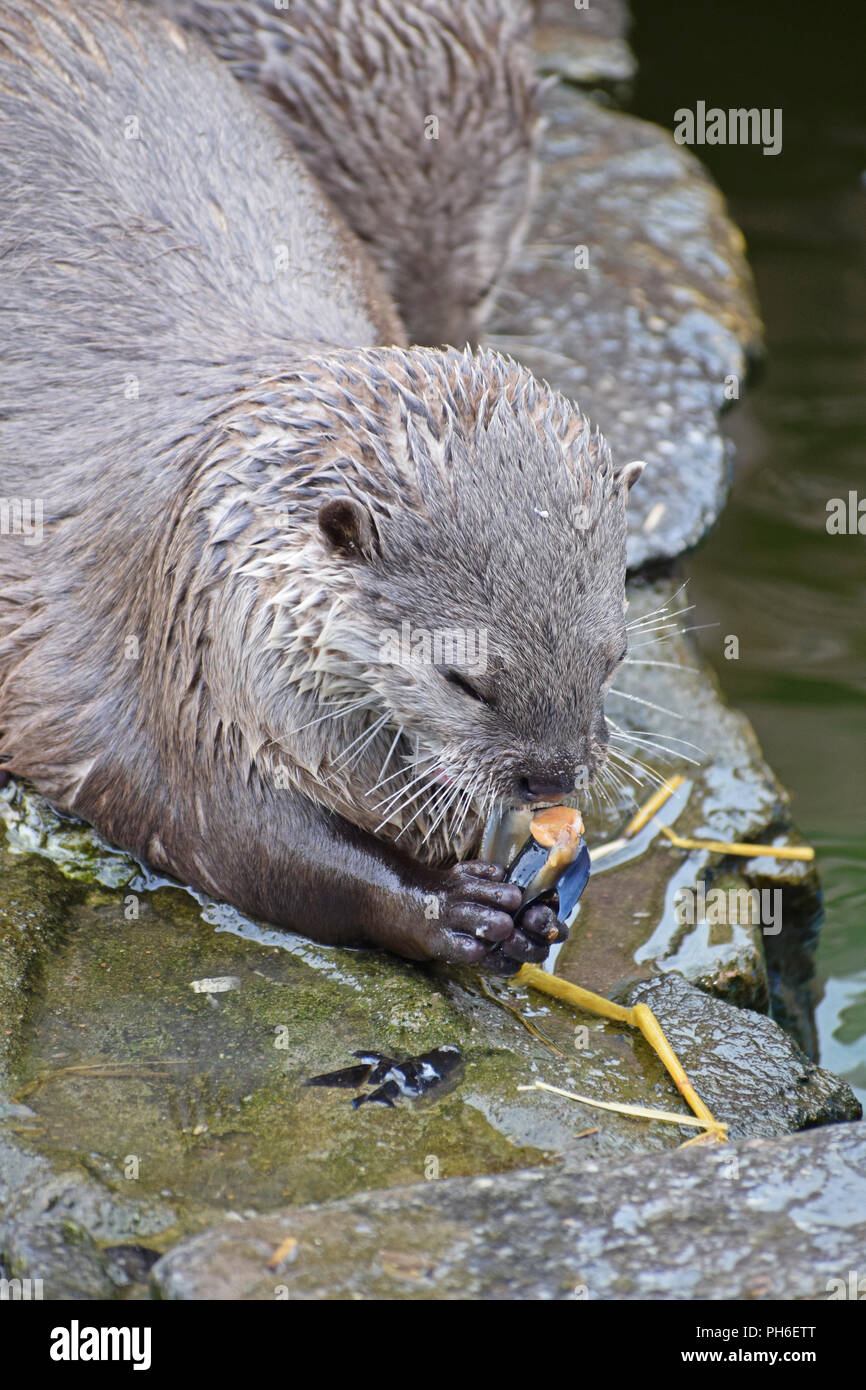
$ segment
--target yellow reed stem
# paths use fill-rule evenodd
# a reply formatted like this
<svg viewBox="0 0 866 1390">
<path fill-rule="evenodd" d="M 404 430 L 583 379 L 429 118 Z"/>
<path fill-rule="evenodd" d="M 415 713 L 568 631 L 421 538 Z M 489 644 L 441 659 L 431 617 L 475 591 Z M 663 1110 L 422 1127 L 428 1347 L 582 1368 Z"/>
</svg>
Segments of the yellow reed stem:
<svg viewBox="0 0 866 1390">
<path fill-rule="evenodd" d="M 668 778 L 645 803 L 628 823 L 623 832 L 624 838 L 631 838 L 643 828 L 670 798 L 686 779 L 680 774 Z"/>
<path fill-rule="evenodd" d="M 592 865 L 605 856 L 625 848 L 629 841 L 624 837 L 620 837 L 615 840 L 597 845 L 589 846 L 590 857 Z"/>
<path fill-rule="evenodd" d="M 673 846 L 684 849 L 704 849 L 717 853 L 752 858 L 768 856 L 778 859 L 808 862 L 814 860 L 815 852 L 813 848 L 804 846 L 775 846 L 756 844 L 685 838 L 678 835 L 668 827 L 661 825 L 660 829 Z"/>
<path fill-rule="evenodd" d="M 572 1005 L 600 1016 L 637 1027 L 660 1059 L 686 1102 L 696 1116 L 716 1132 L 720 1140 L 724 1140 L 724 1126 L 718 1122 L 696 1092 L 664 1034 L 658 1021 L 648 1006 L 640 1003 L 631 1008 L 618 1005 L 607 999 L 561 978 L 550 974 L 533 965 L 525 964 L 509 983 L 529 986 Z"/>
<path fill-rule="evenodd" d="M 684 1099 L 697 1117 L 713 1125 L 718 1124 L 709 1109 L 697 1094 L 669 1043 L 660 1025 L 649 1007 L 641 1002 L 633 1007 L 634 1022 L 659 1057 Z"/>
<path fill-rule="evenodd" d="M 560 1057 L 565 1057 L 565 1053 L 559 1048 L 518 1009 L 515 1005 L 509 1002 L 491 989 L 482 975 L 480 979 L 480 984 L 483 991 L 489 998 L 512 1013 L 527 1031 Z"/>
<path fill-rule="evenodd" d="M 725 1131 L 726 1126 L 713 1120 L 705 1120 L 695 1116 L 687 1116 L 654 1108 L 624 1103 L 604 1102 L 588 1097 L 536 1080 L 532 1085 L 517 1086 L 518 1091 L 525 1092 L 538 1089 L 565 1097 L 590 1107 L 637 1118 L 642 1118 L 694 1128 L 700 1128 L 705 1137 L 707 1131 L 712 1133 Z"/>
<path fill-rule="evenodd" d="M 688 1147 L 695 1146 L 703 1146 L 712 1143 L 723 1141 L 727 1138 L 727 1135 L 722 1136 L 718 1130 L 708 1128 L 703 1130 L 698 1134 L 686 1140 L 678 1146 L 678 1150 Z"/>
<path fill-rule="evenodd" d="M 550 974 L 531 964 L 525 964 L 508 982 L 515 984 L 528 985 L 570 1004 L 616 1021 L 629 1023 L 633 1022 L 633 1011 L 559 977 Z"/>
</svg>

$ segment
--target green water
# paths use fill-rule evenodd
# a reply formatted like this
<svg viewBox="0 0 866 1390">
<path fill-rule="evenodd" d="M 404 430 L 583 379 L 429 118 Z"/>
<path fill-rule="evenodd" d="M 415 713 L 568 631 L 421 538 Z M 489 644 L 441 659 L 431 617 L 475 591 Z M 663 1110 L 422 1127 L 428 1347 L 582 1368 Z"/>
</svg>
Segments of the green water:
<svg viewBox="0 0 866 1390">
<path fill-rule="evenodd" d="M 828 499 L 866 494 L 866 107 L 864 7 L 695 2 L 653 5 L 640 0 L 632 39 L 642 68 L 633 105 L 637 113 L 672 128 L 674 110 L 696 104 L 783 108 L 783 150 L 776 158 L 757 149 L 706 147 L 699 151 L 729 199 L 732 214 L 745 233 L 766 328 L 767 360 L 761 379 L 727 418 L 738 461 L 732 499 L 713 535 L 684 563 L 699 623 L 719 623 L 699 636 L 730 700 L 749 714 L 771 765 L 791 793 L 795 819 L 818 851 L 827 913 L 819 948 L 816 996 L 822 1060 L 866 1097 L 866 638 L 866 535 L 830 535 L 826 528 Z M 739 637 L 739 659 L 726 661 L 721 643 L 728 633 Z"/>
</svg>

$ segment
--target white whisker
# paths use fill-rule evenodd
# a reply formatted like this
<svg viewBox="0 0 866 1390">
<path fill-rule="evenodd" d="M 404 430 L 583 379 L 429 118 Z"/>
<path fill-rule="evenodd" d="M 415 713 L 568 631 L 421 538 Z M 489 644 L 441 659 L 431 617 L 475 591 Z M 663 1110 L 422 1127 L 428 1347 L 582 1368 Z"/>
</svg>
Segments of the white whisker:
<svg viewBox="0 0 866 1390">
<path fill-rule="evenodd" d="M 658 705 L 651 701 L 646 700 L 641 697 L 621 691 L 611 687 L 608 691 L 608 695 L 613 695 L 644 706 L 655 711 L 678 720 L 686 719 L 686 722 L 695 722 L 677 712 Z"/>
<path fill-rule="evenodd" d="M 398 728 L 379 773 L 379 781 L 367 792 L 367 796 L 380 785 L 382 784 L 382 779 L 398 743 L 403 733 L 403 727 L 401 724 Z"/>
<path fill-rule="evenodd" d="M 400 776 L 404 776 L 422 763 L 430 761 L 430 759 L 438 757 L 438 753 L 434 751 L 420 757 L 408 758 L 403 766 L 392 773 L 388 777 L 382 778 L 370 788 L 368 790 L 367 795 L 371 795 L 376 790 Z"/>
<path fill-rule="evenodd" d="M 634 625 L 627 626 L 629 632 L 641 634 L 670 626 L 687 613 L 694 611 L 697 605 L 691 604 L 663 615 L 651 619 L 649 618 L 637 621 Z"/>
<path fill-rule="evenodd" d="M 639 759 L 621 749 L 608 748 L 610 756 L 617 758 L 623 765 L 623 771 L 641 786 L 648 776 L 659 787 L 664 786 L 664 779 L 653 769 Z M 641 770 L 647 776 L 641 776 L 637 769 Z"/>
<path fill-rule="evenodd" d="M 677 662 L 662 661 L 647 659 L 636 659 L 629 657 L 621 664 L 626 665 L 659 667 L 676 670 L 682 673 L 697 676 L 702 673 L 697 669 Z"/>
<path fill-rule="evenodd" d="M 395 838 L 395 842 L 402 836 L 427 809 L 430 805 L 438 800 L 442 795 L 444 791 L 451 790 L 438 785 L 426 802 L 416 809 L 408 822 L 404 825 Z"/>
<path fill-rule="evenodd" d="M 631 788 L 625 783 L 620 775 L 620 770 L 614 768 L 612 764 L 608 764 L 606 769 L 610 776 L 619 797 L 625 800 L 628 806 L 637 804 L 636 799 L 633 794 Z"/>
<path fill-rule="evenodd" d="M 654 751 L 663 756 L 687 762 L 694 766 L 701 766 L 700 761 L 678 750 L 672 750 L 651 739 L 624 735 L 612 734 L 612 738 L 624 739 L 650 751 Z"/>
<path fill-rule="evenodd" d="M 617 756 L 624 762 L 634 768 L 641 768 L 651 780 L 661 788 L 665 785 L 665 779 L 654 769 L 632 754 L 627 754 L 620 750 L 609 749 L 612 756 Z"/>
<path fill-rule="evenodd" d="M 609 721 L 616 734 L 630 738 L 642 738 L 663 739 L 692 749 L 701 755 L 705 757 L 705 750 L 695 743 L 661 731 L 645 729 L 632 730 L 623 728 L 612 721 Z"/>
<path fill-rule="evenodd" d="M 642 786 L 645 780 L 634 773 L 625 759 L 619 750 L 609 749 L 609 757 L 618 757 L 624 765 L 622 768 L 623 774 L 628 777 L 638 787 Z"/>
<path fill-rule="evenodd" d="M 346 715 L 358 709 L 369 706 L 375 703 L 375 697 L 371 695 L 344 706 L 339 706 L 335 709 L 327 711 L 323 714 L 303 725 L 291 730 L 287 736 L 290 737 L 310 727 L 326 720 Z"/>
<path fill-rule="evenodd" d="M 402 813 L 413 802 L 430 790 L 431 783 L 429 779 L 398 805 L 393 806 L 385 811 L 383 819 L 375 829 L 374 833 L 378 833 L 383 827 Z"/>
<path fill-rule="evenodd" d="M 426 779 L 426 783 L 431 786 L 435 775 L 435 769 L 424 768 L 407 782 L 399 786 L 384 798 L 374 804 L 374 810 L 387 811 L 389 818 L 393 813 L 393 805 L 398 802 L 412 787 Z"/>
<path fill-rule="evenodd" d="M 338 766 L 355 746 L 360 743 L 360 747 L 346 766 L 347 768 L 353 766 L 371 742 L 390 718 L 390 712 L 385 712 L 374 724 L 363 731 L 341 752 L 333 765 Z"/>
<path fill-rule="evenodd" d="M 466 818 L 474 800 L 475 790 L 478 780 L 478 775 L 476 774 L 465 793 L 459 809 L 455 818 L 455 825 L 454 832 L 455 836 L 459 835 L 462 831 Z"/>
<path fill-rule="evenodd" d="M 646 647 L 654 645 L 672 635 L 678 634 L 683 635 L 692 632 L 720 626 L 720 622 L 715 622 L 696 625 L 692 625 L 682 628 L 676 627 L 672 628 L 667 632 L 663 632 L 658 636 L 653 638 L 649 641 L 640 643 L 635 647 L 629 650 L 639 650 Z"/>
<path fill-rule="evenodd" d="M 687 586 L 688 581 L 684 581 L 671 597 L 663 604 L 639 618 L 634 619 L 631 624 L 626 624 L 627 628 L 631 628 L 650 619 L 656 615 L 667 612 L 670 607 Z"/>
<path fill-rule="evenodd" d="M 440 805 L 435 820 L 433 820 L 426 834 L 423 839 L 423 844 L 427 841 L 447 815 L 461 791 L 459 784 L 455 783 L 449 790 L 450 794 Z"/>
</svg>

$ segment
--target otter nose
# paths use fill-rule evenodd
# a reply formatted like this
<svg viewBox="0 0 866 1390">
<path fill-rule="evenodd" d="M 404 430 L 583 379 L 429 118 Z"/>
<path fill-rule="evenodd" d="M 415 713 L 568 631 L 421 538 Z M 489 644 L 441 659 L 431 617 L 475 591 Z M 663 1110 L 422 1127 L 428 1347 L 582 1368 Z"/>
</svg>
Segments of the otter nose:
<svg viewBox="0 0 866 1390">
<path fill-rule="evenodd" d="M 574 789 L 574 776 L 569 773 L 559 775 L 535 776 L 523 777 L 518 784 L 518 789 L 521 800 L 532 801 L 560 798 L 570 794 Z"/>
</svg>

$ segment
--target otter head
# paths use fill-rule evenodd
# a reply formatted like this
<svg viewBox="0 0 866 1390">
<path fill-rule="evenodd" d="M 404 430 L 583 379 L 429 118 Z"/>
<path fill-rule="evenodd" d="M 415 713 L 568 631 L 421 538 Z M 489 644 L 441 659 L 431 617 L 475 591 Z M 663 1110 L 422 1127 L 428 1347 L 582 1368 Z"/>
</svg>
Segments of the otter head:
<svg viewBox="0 0 866 1390">
<path fill-rule="evenodd" d="M 359 679 L 417 752 L 416 767 L 445 789 L 434 805 L 458 813 L 471 804 L 478 814 L 490 804 L 557 800 L 585 788 L 606 761 L 605 692 L 625 653 L 626 501 L 643 464 L 614 468 L 608 448 L 575 407 L 512 362 L 494 353 L 416 352 L 400 355 L 400 366 L 379 397 L 390 395 L 389 417 L 378 444 L 387 439 L 387 463 L 376 495 L 342 487 L 322 498 L 318 511 L 319 536 L 343 595 L 338 638 Z M 389 498 L 387 471 L 401 480 L 398 495 Z"/>
</svg>

